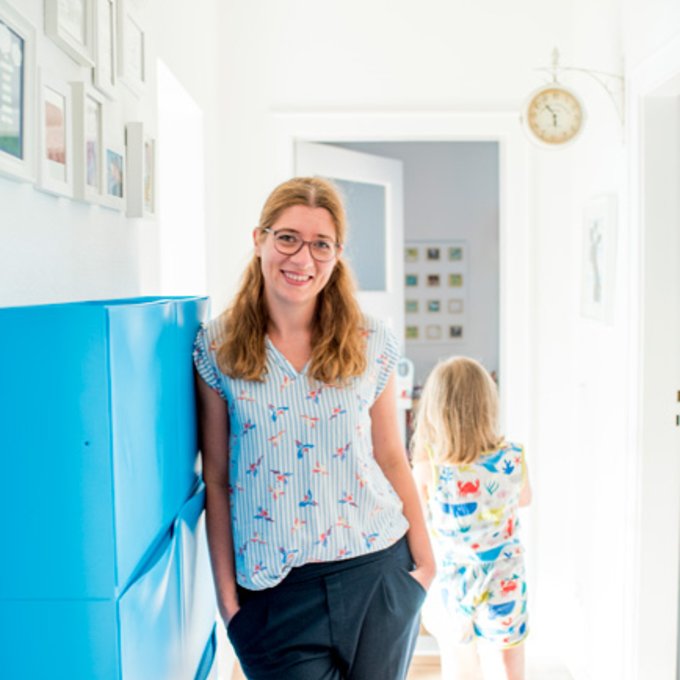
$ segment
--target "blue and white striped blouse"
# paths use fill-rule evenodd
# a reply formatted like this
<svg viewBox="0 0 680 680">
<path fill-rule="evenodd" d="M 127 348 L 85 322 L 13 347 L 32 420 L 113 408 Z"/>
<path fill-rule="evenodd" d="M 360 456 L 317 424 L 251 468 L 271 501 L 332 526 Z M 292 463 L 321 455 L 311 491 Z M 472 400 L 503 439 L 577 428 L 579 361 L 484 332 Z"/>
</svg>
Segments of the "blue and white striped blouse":
<svg viewBox="0 0 680 680">
<path fill-rule="evenodd" d="M 401 501 L 373 457 L 369 409 L 384 388 L 398 358 L 397 340 L 383 323 L 367 317 L 365 331 L 368 365 L 364 374 L 340 388 L 309 378 L 306 366 L 299 374 L 266 337 L 266 374 L 264 383 L 231 378 L 219 370 L 215 353 L 221 342 L 222 320 L 215 319 L 200 329 L 195 342 L 194 361 L 201 378 L 228 403 L 230 422 L 230 498 L 237 581 L 244 588 L 259 590 L 274 586 L 284 578 L 290 569 L 307 563 L 343 560 L 386 548 L 403 536 L 408 528 Z"/>
</svg>

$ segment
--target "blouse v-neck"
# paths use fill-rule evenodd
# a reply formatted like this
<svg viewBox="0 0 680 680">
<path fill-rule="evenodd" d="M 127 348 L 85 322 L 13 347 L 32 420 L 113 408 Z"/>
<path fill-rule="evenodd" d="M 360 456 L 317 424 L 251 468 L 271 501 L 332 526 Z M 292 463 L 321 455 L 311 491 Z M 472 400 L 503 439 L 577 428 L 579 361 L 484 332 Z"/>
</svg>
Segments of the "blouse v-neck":
<svg viewBox="0 0 680 680">
<path fill-rule="evenodd" d="M 265 342 L 271 353 L 274 358 L 280 366 L 294 377 L 306 375 L 309 365 L 311 359 L 308 359 L 299 371 L 294 367 L 292 363 L 274 343 L 268 333 L 265 336 Z"/>
</svg>

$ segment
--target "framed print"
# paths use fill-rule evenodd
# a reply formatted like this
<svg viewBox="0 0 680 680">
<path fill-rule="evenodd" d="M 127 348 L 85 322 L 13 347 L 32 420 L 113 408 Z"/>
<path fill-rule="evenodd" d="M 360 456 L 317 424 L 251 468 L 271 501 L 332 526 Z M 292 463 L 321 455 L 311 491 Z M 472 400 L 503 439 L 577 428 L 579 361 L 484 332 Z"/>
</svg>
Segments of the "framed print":
<svg viewBox="0 0 680 680">
<path fill-rule="evenodd" d="M 147 78 L 146 71 L 146 36 L 134 6 L 129 0 L 118 0 L 118 23 L 117 27 L 118 33 L 117 41 L 118 57 L 118 74 L 124 84 L 136 94 L 141 94 L 145 87 Z"/>
<path fill-rule="evenodd" d="M 405 302 L 405 310 L 407 314 L 411 314 L 418 313 L 419 309 L 419 300 L 407 299 Z"/>
<path fill-rule="evenodd" d="M 617 204 L 615 195 L 602 195 L 590 199 L 585 205 L 583 215 L 583 236 L 581 290 L 581 312 L 583 316 L 607 323 L 613 322 L 616 272 L 616 256 L 617 240 L 616 236 Z"/>
<path fill-rule="evenodd" d="M 121 210 L 125 209 L 126 195 L 126 174 L 124 130 L 118 126 L 117 121 L 108 115 L 104 134 L 103 155 L 103 187 L 100 202 L 102 206 L 114 209 Z"/>
<path fill-rule="evenodd" d="M 449 328 L 449 335 L 450 339 L 462 339 L 463 335 L 463 325 L 450 325 Z"/>
<path fill-rule="evenodd" d="M 442 336 L 441 327 L 438 325 L 433 325 L 431 324 L 426 326 L 426 338 L 429 340 L 440 340 Z"/>
<path fill-rule="evenodd" d="M 463 275 L 459 273 L 449 274 L 449 287 L 463 287 Z"/>
<path fill-rule="evenodd" d="M 104 144 L 103 140 L 104 126 L 104 103 L 102 98 L 95 90 L 84 83 L 76 82 L 71 84 L 72 92 L 73 118 L 74 195 L 76 199 L 98 203 L 100 202 L 104 181 Z"/>
<path fill-rule="evenodd" d="M 406 274 L 405 277 L 405 283 L 406 287 L 414 287 L 418 286 L 418 276 L 414 274 Z"/>
<path fill-rule="evenodd" d="M 436 287 L 440 286 L 440 278 L 439 274 L 428 274 L 427 277 L 427 285 L 430 287 Z"/>
<path fill-rule="evenodd" d="M 111 99 L 115 98 L 117 90 L 117 0 L 93 0 L 94 47 L 95 61 L 93 69 L 93 84 L 101 92 Z"/>
<path fill-rule="evenodd" d="M 427 300 L 427 311 L 430 313 L 439 313 L 441 310 L 441 300 Z"/>
<path fill-rule="evenodd" d="M 408 247 L 405 250 L 405 262 L 418 262 L 418 248 Z"/>
<path fill-rule="evenodd" d="M 156 139 L 146 133 L 144 124 L 140 122 L 133 122 L 126 125 L 126 147 L 127 189 L 126 214 L 129 217 L 154 217 L 156 202 Z"/>
<path fill-rule="evenodd" d="M 426 251 L 427 260 L 434 261 L 438 261 L 440 258 L 440 249 L 436 247 L 429 247 Z"/>
<path fill-rule="evenodd" d="M 419 337 L 419 327 L 414 325 L 406 326 L 405 332 L 405 336 L 407 340 L 417 340 Z"/>
<path fill-rule="evenodd" d="M 54 194 L 73 197 L 73 153 L 71 93 L 69 84 L 41 70 L 39 80 L 39 135 L 40 141 L 38 187 L 43 190 Z"/>
<path fill-rule="evenodd" d="M 449 299 L 448 304 L 448 310 L 449 314 L 462 314 L 464 310 L 464 305 L 462 299 Z"/>
<path fill-rule="evenodd" d="M 449 261 L 461 261 L 463 258 L 463 248 L 460 246 L 453 246 L 448 248 L 448 257 Z"/>
<path fill-rule="evenodd" d="M 94 66 L 94 49 L 92 0 L 45 0 L 45 32 L 61 49 L 82 66 Z"/>
<path fill-rule="evenodd" d="M 34 113 L 35 115 L 35 28 L 3 0 L 0 0 L 0 174 L 16 179 L 27 181 L 35 181 Z"/>
</svg>

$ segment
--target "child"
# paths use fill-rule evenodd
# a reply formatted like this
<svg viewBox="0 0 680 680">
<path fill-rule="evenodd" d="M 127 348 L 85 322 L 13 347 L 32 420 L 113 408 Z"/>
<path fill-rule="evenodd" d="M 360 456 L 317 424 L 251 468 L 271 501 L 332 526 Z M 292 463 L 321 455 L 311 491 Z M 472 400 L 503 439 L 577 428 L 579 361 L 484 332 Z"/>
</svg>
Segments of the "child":
<svg viewBox="0 0 680 680">
<path fill-rule="evenodd" d="M 527 634 L 526 588 L 523 549 L 518 537 L 518 507 L 529 504 L 531 494 L 522 447 L 506 441 L 497 433 L 498 397 L 495 383 L 485 369 L 473 359 L 454 357 L 437 365 L 426 382 L 420 402 L 412 444 L 415 477 L 423 506 L 429 511 L 429 522 L 437 560 L 437 576 L 423 610 L 424 624 L 438 640 L 442 662 L 442 677 L 446 680 L 474 678 L 478 662 L 475 645 L 468 644 L 478 639 L 488 642 L 483 660 L 497 667 L 499 677 L 511 680 L 524 680 L 524 640 Z"/>
</svg>

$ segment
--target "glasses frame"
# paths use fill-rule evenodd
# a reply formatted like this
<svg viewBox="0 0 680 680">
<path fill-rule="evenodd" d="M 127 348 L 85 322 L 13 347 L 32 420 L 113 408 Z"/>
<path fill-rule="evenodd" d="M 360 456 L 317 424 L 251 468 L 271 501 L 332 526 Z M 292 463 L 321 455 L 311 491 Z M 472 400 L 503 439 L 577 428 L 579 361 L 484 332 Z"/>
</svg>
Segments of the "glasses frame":
<svg viewBox="0 0 680 680">
<path fill-rule="evenodd" d="M 305 240 L 296 235 L 293 230 L 286 229 L 274 230 L 270 228 L 262 228 L 263 233 L 271 234 L 274 238 L 273 243 L 276 251 L 283 255 L 290 256 L 298 254 L 306 244 L 308 246 L 310 255 L 316 262 L 330 262 L 338 257 L 342 244 L 332 241 L 327 241 L 324 239 Z M 299 247 L 294 252 L 284 252 L 278 247 L 276 237 L 280 232 L 288 232 L 295 236 L 299 239 L 300 243 Z M 332 257 L 326 260 L 320 259 L 316 257 L 311 247 L 312 244 L 319 241 L 322 241 L 330 243 L 335 247 Z"/>
</svg>

